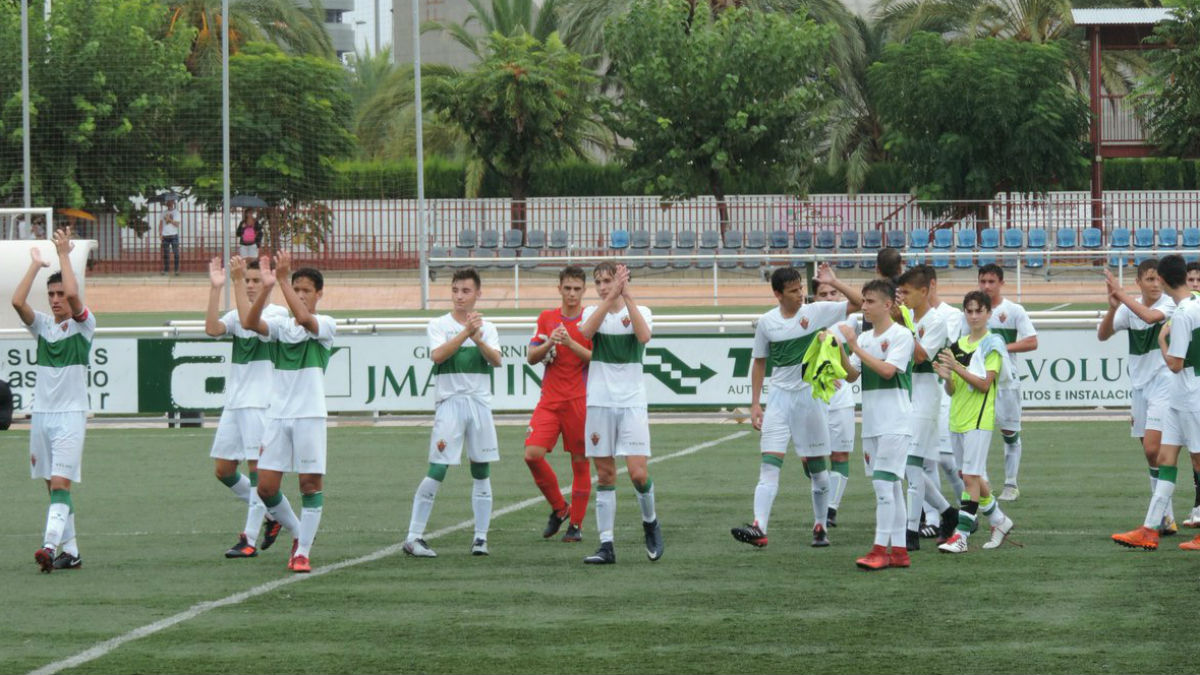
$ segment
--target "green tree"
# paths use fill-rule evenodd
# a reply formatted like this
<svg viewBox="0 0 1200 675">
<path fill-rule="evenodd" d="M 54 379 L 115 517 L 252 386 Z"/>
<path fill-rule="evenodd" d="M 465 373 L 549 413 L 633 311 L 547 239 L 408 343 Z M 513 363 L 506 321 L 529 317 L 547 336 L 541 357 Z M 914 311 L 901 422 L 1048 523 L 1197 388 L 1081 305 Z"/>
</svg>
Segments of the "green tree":
<svg viewBox="0 0 1200 675">
<path fill-rule="evenodd" d="M 557 13 L 556 0 L 543 0 L 540 5 L 531 0 L 491 0 L 486 6 L 483 0 L 467 0 L 473 10 L 462 23 L 448 22 L 429 22 L 422 26 L 423 31 L 441 30 L 468 50 L 480 61 L 487 57 L 491 34 L 496 33 L 510 37 L 523 33 L 529 34 L 536 40 L 544 42 L 557 28 Z"/>
<path fill-rule="evenodd" d="M 1162 47 L 1150 53 L 1150 69 L 1135 92 L 1135 104 L 1139 113 L 1146 122 L 1150 141 L 1165 153 L 1183 157 L 1200 157 L 1200 0 L 1180 0 L 1179 5 L 1172 10 L 1171 18 L 1155 27 L 1154 33 L 1146 42 Z"/>
<path fill-rule="evenodd" d="M 645 193 L 687 198 L 707 191 L 716 198 L 723 230 L 729 225 L 724 186 L 728 177 L 785 176 L 800 192 L 804 190 L 815 163 L 815 150 L 821 142 L 836 73 L 829 65 L 830 28 L 796 16 L 732 8 L 714 15 L 682 0 L 638 0 L 630 12 L 611 24 L 605 38 L 623 96 L 614 104 L 612 129 L 634 143 L 625 161 Z"/>
<path fill-rule="evenodd" d="M 919 198 L 933 200 L 991 199 L 997 191 L 1042 192 L 1079 178 L 1087 169 L 1084 142 L 1090 120 L 1086 99 L 1069 86 L 1066 59 L 1060 46 L 984 38 L 959 45 L 947 44 L 938 34 L 918 33 L 905 44 L 888 45 L 881 61 L 870 68 L 869 76 L 876 107 L 888 130 L 885 136 L 885 148 L 908 169 Z"/>
<path fill-rule="evenodd" d="M 512 203 L 511 226 L 518 229 L 525 229 L 525 205 L 534 168 L 574 155 L 583 157 L 586 142 L 598 139 L 593 111 L 598 107 L 595 77 L 583 67 L 580 56 L 565 47 L 555 32 L 542 42 L 520 30 L 514 36 L 494 32 L 489 36 L 486 57 L 473 69 L 430 80 L 428 99 L 431 108 L 459 127 L 469 140 L 472 153 L 507 183 Z"/>
<path fill-rule="evenodd" d="M 48 25 L 37 8 L 29 12 L 33 203 L 61 207 L 104 207 L 130 213 L 129 197 L 164 184 L 168 178 L 166 157 L 173 153 L 171 130 L 179 93 L 191 77 L 184 65 L 189 40 L 183 34 L 161 40 L 162 6 L 154 0 L 55 0 Z M 0 203 L 20 203 L 22 191 L 22 149 L 19 4 L 0 2 L 0 88 Z"/>
<path fill-rule="evenodd" d="M 269 216 L 268 234 L 273 247 L 291 240 L 316 249 L 331 224 L 329 212 L 315 202 L 325 197 L 335 177 L 335 162 L 354 154 L 354 139 L 348 130 L 351 101 L 347 72 L 340 64 L 323 58 L 286 55 L 272 44 L 248 43 L 230 59 L 230 91 L 231 183 L 234 194 L 256 194 L 275 208 Z M 198 80 L 194 100 L 184 124 L 193 134 L 192 155 L 185 180 L 196 197 L 213 209 L 219 207 L 222 197 L 222 166 L 220 116 L 209 112 L 220 110 L 221 90 L 219 74 Z"/>
<path fill-rule="evenodd" d="M 309 7 L 301 7 L 293 0 L 230 0 L 230 51 L 235 54 L 247 42 L 273 42 L 288 53 L 332 58 L 334 54 L 331 40 L 324 26 L 324 10 L 320 0 L 314 0 Z M 221 27 L 222 0 L 167 0 L 168 17 L 166 29 L 169 34 L 188 32 L 192 37 L 191 51 L 188 57 L 189 68 L 196 74 L 219 72 L 222 58 Z"/>
</svg>

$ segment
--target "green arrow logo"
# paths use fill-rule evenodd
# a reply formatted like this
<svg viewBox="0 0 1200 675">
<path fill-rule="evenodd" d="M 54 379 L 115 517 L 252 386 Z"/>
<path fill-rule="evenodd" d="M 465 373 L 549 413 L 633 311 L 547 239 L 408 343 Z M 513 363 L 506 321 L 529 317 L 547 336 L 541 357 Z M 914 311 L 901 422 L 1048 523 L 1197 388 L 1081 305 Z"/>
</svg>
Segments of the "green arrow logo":
<svg viewBox="0 0 1200 675">
<path fill-rule="evenodd" d="M 716 371 L 702 364 L 697 368 L 692 367 L 665 348 L 657 347 L 645 349 L 643 360 L 643 371 L 661 382 L 676 394 L 696 394 L 698 385 L 717 375 Z"/>
</svg>

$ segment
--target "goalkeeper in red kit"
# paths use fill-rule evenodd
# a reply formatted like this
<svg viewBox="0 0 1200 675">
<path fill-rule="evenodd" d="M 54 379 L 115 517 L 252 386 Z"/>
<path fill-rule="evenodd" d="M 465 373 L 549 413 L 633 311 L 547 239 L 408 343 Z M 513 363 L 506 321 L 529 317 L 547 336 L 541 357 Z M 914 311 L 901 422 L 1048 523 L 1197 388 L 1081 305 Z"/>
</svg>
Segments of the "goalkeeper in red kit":
<svg viewBox="0 0 1200 675">
<path fill-rule="evenodd" d="M 540 400 L 531 417 L 525 442 L 525 460 L 536 484 L 553 509 L 542 536 L 549 539 L 570 519 L 563 542 L 581 541 L 581 528 L 591 491 L 590 465 L 585 455 L 586 375 L 591 356 L 591 341 L 581 334 L 578 327 L 582 312 L 582 298 L 586 288 L 586 274 L 579 266 L 569 266 L 560 271 L 558 290 L 563 301 L 560 308 L 546 310 L 541 313 L 527 353 L 528 364 L 545 363 Z M 556 475 L 545 456 L 554 448 L 561 434 L 565 451 L 570 455 L 573 478 L 570 504 L 562 495 Z"/>
</svg>

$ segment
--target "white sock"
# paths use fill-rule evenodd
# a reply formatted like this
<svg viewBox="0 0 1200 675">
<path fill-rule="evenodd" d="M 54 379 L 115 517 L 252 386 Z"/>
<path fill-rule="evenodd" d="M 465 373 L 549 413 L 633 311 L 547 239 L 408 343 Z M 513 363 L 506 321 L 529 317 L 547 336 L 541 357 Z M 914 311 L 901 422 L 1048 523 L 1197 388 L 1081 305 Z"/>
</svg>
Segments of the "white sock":
<svg viewBox="0 0 1200 675">
<path fill-rule="evenodd" d="M 892 481 L 894 510 L 891 531 L 891 544 L 893 548 L 905 548 L 907 543 L 906 534 L 906 523 L 907 519 L 905 503 L 905 489 L 900 480 Z"/>
<path fill-rule="evenodd" d="M 268 507 L 267 510 L 275 520 L 279 521 L 294 537 L 298 537 L 300 530 L 300 521 L 296 516 L 286 496 L 282 492 L 277 493 L 281 500 L 279 503 L 272 507 Z"/>
<path fill-rule="evenodd" d="M 754 499 L 754 517 L 761 531 L 766 534 L 772 507 L 778 491 L 780 470 L 778 466 L 764 462 L 760 464 L 760 478 L 755 490 Z"/>
<path fill-rule="evenodd" d="M 599 486 L 596 492 L 595 509 L 600 543 L 612 543 L 615 520 L 616 496 L 616 489 L 603 489 L 611 486 Z"/>
<path fill-rule="evenodd" d="M 907 529 L 914 531 L 919 530 L 922 511 L 925 498 L 926 487 L 925 482 L 926 478 L 922 466 L 913 465 L 910 463 L 905 466 L 905 477 L 908 483 L 906 508 L 907 518 Z"/>
<path fill-rule="evenodd" d="M 1165 513 L 1170 507 L 1174 491 L 1176 486 L 1174 482 L 1160 479 L 1157 483 L 1154 497 L 1151 499 L 1144 525 L 1146 528 L 1156 529 L 1160 526 Z"/>
<path fill-rule="evenodd" d="M 303 498 L 305 503 L 302 507 L 300 521 L 300 530 L 296 554 L 308 557 L 320 523 L 323 509 L 323 494 L 319 492 L 312 495 L 307 495 Z"/>
<path fill-rule="evenodd" d="M 965 490 L 965 484 L 959 473 L 958 466 L 953 453 L 943 453 L 939 455 L 939 463 L 942 473 L 950 484 L 955 500 L 955 504 L 960 503 L 960 496 Z"/>
<path fill-rule="evenodd" d="M 44 547 L 57 550 L 62 541 L 67 524 L 70 508 L 69 504 L 63 503 L 51 503 L 48 509 L 44 538 Z"/>
<path fill-rule="evenodd" d="M 827 522 L 830 487 L 830 473 L 827 469 L 811 474 L 812 488 L 812 505 L 815 523 L 827 528 Z"/>
<path fill-rule="evenodd" d="M 250 503 L 252 498 L 251 496 L 254 489 L 249 478 L 243 474 L 239 474 L 239 478 L 237 482 L 229 487 L 236 497 L 245 503 Z"/>
<path fill-rule="evenodd" d="M 1011 444 L 1004 442 L 1005 485 L 1017 486 L 1017 482 L 1022 450 L 1022 443 L 1018 435 L 1016 442 Z"/>
<path fill-rule="evenodd" d="M 989 524 L 993 527 L 997 527 L 1002 524 L 1005 518 L 1005 515 L 1000 507 L 998 499 L 993 498 L 993 499 L 988 508 L 983 510 L 984 515 L 988 516 Z"/>
<path fill-rule="evenodd" d="M 926 485 L 924 496 L 926 507 L 934 513 L 937 520 L 930 520 L 927 514 L 927 522 L 934 524 L 940 524 L 940 514 L 950 507 L 950 503 L 940 491 L 940 485 L 926 473 L 925 477 Z"/>
<path fill-rule="evenodd" d="M 874 543 L 880 546 L 887 546 L 891 538 L 891 530 L 895 512 L 895 497 L 892 481 L 880 480 L 873 480 L 872 484 L 876 494 L 876 523 Z"/>
<path fill-rule="evenodd" d="M 493 501 L 490 478 L 473 479 L 472 505 L 475 523 L 475 529 L 474 538 L 486 540 L 490 525 Z"/>
<path fill-rule="evenodd" d="M 255 546 L 260 529 L 267 509 L 255 491 L 251 492 L 243 533 L 247 540 L 247 543 L 251 546 Z"/>
<path fill-rule="evenodd" d="M 76 537 L 74 512 L 72 510 L 68 516 L 65 528 L 63 532 L 61 550 L 66 553 L 75 556 L 79 555 Z"/>
<path fill-rule="evenodd" d="M 653 523 L 657 518 L 656 513 L 654 488 L 653 481 L 648 478 L 645 488 L 645 492 L 637 491 L 636 495 L 639 506 L 641 510 L 642 520 L 645 523 Z"/>
<path fill-rule="evenodd" d="M 839 509 L 841 500 L 848 485 L 848 477 L 836 471 L 831 471 L 830 475 L 831 491 L 830 489 L 829 507 L 835 510 Z"/>
<path fill-rule="evenodd" d="M 441 482 L 427 476 L 421 481 L 414 495 L 409 529 L 406 540 L 412 541 L 423 537 L 427 523 L 431 513 L 437 493 Z"/>
</svg>

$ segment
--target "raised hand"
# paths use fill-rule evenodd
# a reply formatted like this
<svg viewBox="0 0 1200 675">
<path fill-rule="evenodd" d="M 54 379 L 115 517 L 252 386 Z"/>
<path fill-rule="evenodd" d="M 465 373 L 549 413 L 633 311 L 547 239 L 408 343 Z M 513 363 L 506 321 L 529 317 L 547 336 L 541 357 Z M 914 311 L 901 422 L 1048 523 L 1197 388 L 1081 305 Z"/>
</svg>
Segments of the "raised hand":
<svg viewBox="0 0 1200 675">
<path fill-rule="evenodd" d="M 552 333 L 550 337 L 551 341 L 555 344 L 564 344 L 570 341 L 570 336 L 566 328 L 561 323 Z"/>
<path fill-rule="evenodd" d="M 845 343 L 852 346 L 856 344 L 856 336 L 852 327 L 841 323 L 838 327 Z"/>
<path fill-rule="evenodd" d="M 481 314 L 477 312 L 472 312 L 468 315 L 467 326 L 472 336 L 479 334 L 481 331 L 483 322 L 483 318 Z"/>
<path fill-rule="evenodd" d="M 53 235 L 53 240 L 58 256 L 68 256 L 75 246 L 71 240 L 71 231 L 69 227 L 67 228 L 61 228 L 55 231 Z"/>
<path fill-rule="evenodd" d="M 49 263 L 43 259 L 40 247 L 36 246 L 30 249 L 30 256 L 33 263 L 40 267 L 49 267 Z"/>
<path fill-rule="evenodd" d="M 815 278 L 818 283 L 825 284 L 831 284 L 837 280 L 837 278 L 831 266 L 827 263 L 822 263 L 818 268 Z"/>
<path fill-rule="evenodd" d="M 289 251 L 281 251 L 277 253 L 275 260 L 275 274 L 276 280 L 282 283 L 287 283 L 291 272 L 291 266 L 292 260 Z M 269 267 L 263 267 L 264 273 L 264 277 L 268 276 L 265 272 Z"/>
<path fill-rule="evenodd" d="M 220 288 L 225 285 L 226 278 L 226 274 L 222 265 L 222 261 L 220 257 L 215 257 L 211 259 L 209 266 L 209 277 L 213 288 Z"/>
<path fill-rule="evenodd" d="M 229 271 L 230 277 L 235 281 L 241 281 L 244 277 L 244 273 L 247 267 L 247 261 L 240 256 L 235 255 L 230 258 Z"/>
<path fill-rule="evenodd" d="M 1110 270 L 1105 269 L 1104 272 L 1107 290 L 1110 295 L 1121 289 L 1118 281 L 1111 272 Z"/>
</svg>

